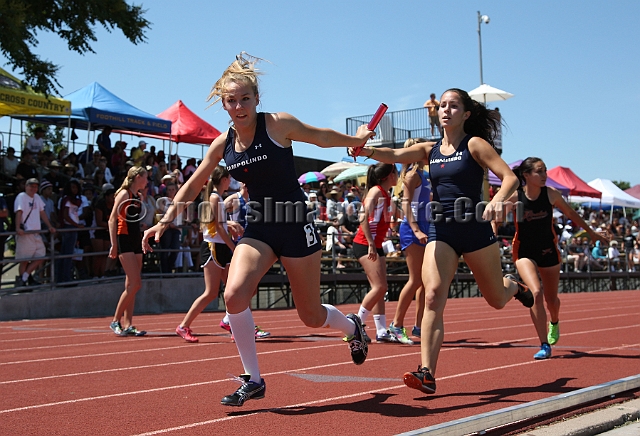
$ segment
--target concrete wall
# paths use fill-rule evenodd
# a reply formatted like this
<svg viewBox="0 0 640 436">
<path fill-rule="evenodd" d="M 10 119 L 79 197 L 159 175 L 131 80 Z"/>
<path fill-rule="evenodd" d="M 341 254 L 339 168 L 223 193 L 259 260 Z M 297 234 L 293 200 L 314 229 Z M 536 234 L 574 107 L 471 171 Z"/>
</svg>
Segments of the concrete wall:
<svg viewBox="0 0 640 436">
<path fill-rule="evenodd" d="M 61 288 L 51 291 L 36 292 L 2 296 L 0 300 L 0 321 L 28 319 L 71 317 L 112 316 L 124 287 L 124 278 L 116 281 L 107 283 Z M 193 302 L 204 291 L 204 281 L 202 277 L 192 278 L 145 279 L 141 290 L 136 295 L 135 314 L 153 314 L 169 312 L 187 312 Z M 209 305 L 206 310 L 218 310 L 218 299 Z"/>
</svg>

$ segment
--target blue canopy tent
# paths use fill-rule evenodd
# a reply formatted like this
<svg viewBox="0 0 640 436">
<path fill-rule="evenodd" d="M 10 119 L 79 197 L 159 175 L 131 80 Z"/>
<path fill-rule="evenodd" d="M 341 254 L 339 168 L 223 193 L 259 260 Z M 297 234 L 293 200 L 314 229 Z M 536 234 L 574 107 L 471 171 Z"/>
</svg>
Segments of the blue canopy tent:
<svg viewBox="0 0 640 436">
<path fill-rule="evenodd" d="M 94 82 L 78 90 L 64 97 L 64 98 L 72 103 L 71 117 L 73 126 L 80 129 L 87 130 L 109 126 L 113 128 L 133 130 L 143 132 L 171 132 L 171 121 L 162 119 L 138 109 L 118 97 L 96 82 Z M 63 126 L 67 125 L 68 118 L 56 116 L 40 116 L 26 117 L 18 116 L 14 118 L 46 124 Z"/>
<path fill-rule="evenodd" d="M 104 88 L 98 82 L 94 82 L 64 97 L 67 100 L 71 102 L 71 127 L 90 131 L 110 126 L 114 129 L 132 130 L 140 132 L 167 133 L 171 132 L 171 121 L 159 118 L 143 111 L 131 105 Z M 12 118 L 52 125 L 67 126 L 69 122 L 69 117 L 59 116 L 16 116 Z M 88 138 L 87 143 L 91 143 Z"/>
</svg>

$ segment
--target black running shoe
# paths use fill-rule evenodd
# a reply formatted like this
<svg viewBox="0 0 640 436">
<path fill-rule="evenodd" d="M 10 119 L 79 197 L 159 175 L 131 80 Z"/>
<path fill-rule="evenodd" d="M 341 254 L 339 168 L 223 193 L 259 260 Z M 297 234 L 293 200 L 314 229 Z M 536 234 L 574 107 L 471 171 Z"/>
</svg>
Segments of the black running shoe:
<svg viewBox="0 0 640 436">
<path fill-rule="evenodd" d="M 405 373 L 403 378 L 405 385 L 413 389 L 417 389 L 424 393 L 429 394 L 434 394 L 436 391 L 436 382 L 434 377 L 430 373 L 429 369 L 425 367 L 421 367 L 419 364 L 417 372 L 409 372 Z"/>
<path fill-rule="evenodd" d="M 260 383 L 250 381 L 250 374 L 243 374 L 235 380 L 242 382 L 242 386 L 232 394 L 224 397 L 221 401 L 221 405 L 234 406 L 242 406 L 244 402 L 250 399 L 262 399 L 265 397 L 266 389 L 266 384 L 263 378 Z"/>
<path fill-rule="evenodd" d="M 534 298 L 532 293 L 530 289 L 524 284 L 518 281 L 515 276 L 511 275 L 512 274 L 508 274 L 504 277 L 517 284 L 518 288 L 518 292 L 514 296 L 517 300 L 521 302 L 525 307 L 530 308 L 534 305 Z"/>
<path fill-rule="evenodd" d="M 348 314 L 346 317 L 355 323 L 356 328 L 354 334 L 345 338 L 348 343 L 350 349 L 353 362 L 357 365 L 363 364 L 366 359 L 368 351 L 368 346 L 365 337 L 364 328 L 360 319 L 356 314 Z"/>
</svg>

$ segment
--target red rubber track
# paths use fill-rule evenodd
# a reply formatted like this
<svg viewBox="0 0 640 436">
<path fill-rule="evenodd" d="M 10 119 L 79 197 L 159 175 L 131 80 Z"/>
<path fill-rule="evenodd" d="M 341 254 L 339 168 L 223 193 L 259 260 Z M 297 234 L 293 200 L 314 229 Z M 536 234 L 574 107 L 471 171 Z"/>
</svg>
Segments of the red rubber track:
<svg viewBox="0 0 640 436">
<path fill-rule="evenodd" d="M 272 334 L 272 338 L 258 341 L 257 348 L 267 391 L 265 399 L 248 401 L 242 408 L 220 406 L 220 399 L 240 386 L 229 379 L 243 370 L 232 338 L 218 326 L 222 313 L 204 313 L 191 325 L 201 342 L 190 345 L 173 333 L 184 314 L 135 316 L 136 327 L 149 331 L 148 337 L 115 337 L 108 328 L 109 318 L 30 320 L 0 323 L 0 434 L 95 435 L 182 434 L 197 435 L 226 434 L 391 435 L 561 394 L 640 373 L 640 291 L 612 292 L 561 294 L 561 337 L 550 360 L 534 361 L 532 355 L 540 348 L 528 311 L 515 300 L 499 311 L 492 309 L 482 298 L 450 299 L 445 312 L 445 336 L 437 371 L 437 393 L 429 396 L 403 386 L 402 373 L 415 370 L 420 362 L 420 346 L 371 343 L 367 361 L 361 366 L 353 365 L 340 331 L 305 328 L 294 310 L 262 310 L 253 312 L 257 324 Z M 416 309 L 412 305 L 404 324 L 412 327 Z M 387 303 L 387 323 L 392 321 L 396 303 Z M 338 307 L 345 313 L 357 311 L 357 304 Z M 370 319 L 368 333 L 376 336 Z"/>
</svg>

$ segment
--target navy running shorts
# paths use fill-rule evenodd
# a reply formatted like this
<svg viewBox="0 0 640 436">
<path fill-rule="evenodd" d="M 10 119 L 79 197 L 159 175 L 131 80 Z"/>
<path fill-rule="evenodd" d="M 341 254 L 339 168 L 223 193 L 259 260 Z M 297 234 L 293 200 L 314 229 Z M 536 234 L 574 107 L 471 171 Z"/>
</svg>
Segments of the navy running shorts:
<svg viewBox="0 0 640 436">
<path fill-rule="evenodd" d="M 457 222 L 453 220 L 450 222 L 436 222 L 430 224 L 427 244 L 436 241 L 441 241 L 446 243 L 452 247 L 458 255 L 469 253 L 479 250 L 497 242 L 497 238 L 493 232 L 490 222 L 480 222 L 473 219 L 467 222 Z"/>
<path fill-rule="evenodd" d="M 271 224 L 249 223 L 246 228 L 241 241 L 247 238 L 254 239 L 266 243 L 273 251 L 278 258 L 283 257 L 299 258 L 308 256 L 322 249 L 322 245 L 319 233 L 316 227 L 313 223 L 306 223 L 281 223 L 270 225 Z"/>
</svg>

